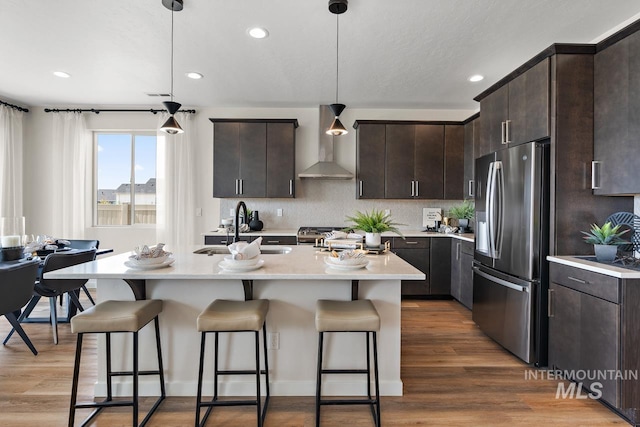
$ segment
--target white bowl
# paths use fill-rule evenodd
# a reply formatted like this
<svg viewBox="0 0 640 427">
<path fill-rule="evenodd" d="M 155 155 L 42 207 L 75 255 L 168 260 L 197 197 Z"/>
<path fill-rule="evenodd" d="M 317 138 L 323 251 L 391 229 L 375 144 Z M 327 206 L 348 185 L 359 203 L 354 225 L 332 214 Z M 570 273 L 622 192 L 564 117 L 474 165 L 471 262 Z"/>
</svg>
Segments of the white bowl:
<svg viewBox="0 0 640 427">
<path fill-rule="evenodd" d="M 132 255 L 128 258 L 130 262 L 137 265 L 150 265 L 161 264 L 165 262 L 170 254 L 166 253 L 158 257 L 152 257 L 136 259 L 136 255 Z"/>
<path fill-rule="evenodd" d="M 328 255 L 327 258 L 328 262 L 332 264 L 339 265 L 362 265 L 368 263 L 368 261 L 366 257 L 358 258 L 349 258 L 342 260 L 339 258 Z"/>
<path fill-rule="evenodd" d="M 245 266 L 249 266 L 257 264 L 260 259 L 259 255 L 253 258 L 239 260 L 237 259 L 233 259 L 232 255 L 226 255 L 224 258 L 225 262 L 231 265 Z"/>
<path fill-rule="evenodd" d="M 221 219 L 221 224 L 225 226 L 229 226 L 233 224 L 233 219 L 231 218 L 223 218 L 225 219 Z"/>
</svg>

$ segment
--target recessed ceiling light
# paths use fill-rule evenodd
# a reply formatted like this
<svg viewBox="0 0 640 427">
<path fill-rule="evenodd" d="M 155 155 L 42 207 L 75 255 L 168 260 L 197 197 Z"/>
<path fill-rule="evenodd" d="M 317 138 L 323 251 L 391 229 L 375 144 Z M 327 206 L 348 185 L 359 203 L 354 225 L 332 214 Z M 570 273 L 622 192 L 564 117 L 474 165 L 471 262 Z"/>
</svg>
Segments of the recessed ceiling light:
<svg viewBox="0 0 640 427">
<path fill-rule="evenodd" d="M 478 82 L 484 79 L 484 76 L 480 75 L 473 75 L 467 79 L 471 82 Z"/>
<path fill-rule="evenodd" d="M 269 33 L 266 29 L 258 27 L 256 27 L 248 29 L 248 34 L 252 37 L 258 39 L 262 39 L 268 37 Z"/>
<path fill-rule="evenodd" d="M 204 76 L 200 73 L 194 72 L 189 72 L 185 74 L 187 75 L 186 76 L 192 79 L 202 79 L 203 77 Z"/>
<path fill-rule="evenodd" d="M 71 76 L 70 74 L 62 71 L 54 71 L 53 74 L 58 77 L 63 78 L 70 78 Z"/>
</svg>

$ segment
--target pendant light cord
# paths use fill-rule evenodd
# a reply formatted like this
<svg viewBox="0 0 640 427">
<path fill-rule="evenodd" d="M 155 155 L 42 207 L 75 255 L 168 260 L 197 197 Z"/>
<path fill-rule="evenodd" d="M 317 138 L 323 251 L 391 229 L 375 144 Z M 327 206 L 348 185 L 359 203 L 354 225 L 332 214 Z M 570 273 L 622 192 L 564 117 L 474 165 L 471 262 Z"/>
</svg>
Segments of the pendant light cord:
<svg viewBox="0 0 640 427">
<path fill-rule="evenodd" d="M 339 14 L 336 14 L 336 99 L 335 103 L 337 104 L 338 103 L 338 99 L 339 71 Z"/>
<path fill-rule="evenodd" d="M 174 13 L 175 13 L 173 5 L 172 4 L 171 19 L 171 73 L 170 71 L 171 79 L 171 85 L 170 98 L 173 103 L 173 93 L 174 71 Z"/>
</svg>

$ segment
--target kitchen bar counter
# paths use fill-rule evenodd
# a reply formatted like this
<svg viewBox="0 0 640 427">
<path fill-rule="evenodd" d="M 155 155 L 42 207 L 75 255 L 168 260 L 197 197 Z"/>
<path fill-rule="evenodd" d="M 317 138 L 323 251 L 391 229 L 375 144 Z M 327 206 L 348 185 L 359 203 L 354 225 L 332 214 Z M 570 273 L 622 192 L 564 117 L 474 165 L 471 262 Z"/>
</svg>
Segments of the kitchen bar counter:
<svg viewBox="0 0 640 427">
<path fill-rule="evenodd" d="M 402 382 L 400 376 L 400 323 L 401 280 L 424 279 L 424 274 L 392 253 L 366 256 L 371 261 L 366 268 L 353 271 L 334 270 L 323 263 L 327 252 L 319 252 L 310 245 L 292 246 L 289 254 L 261 254 L 265 266 L 257 270 L 243 273 L 221 271 L 217 264 L 225 258 L 223 254 L 211 256 L 187 252 L 175 254 L 175 261 L 170 267 L 154 270 L 132 270 L 123 265 L 129 254 L 121 254 L 89 263 L 47 273 L 47 278 L 97 278 L 97 300 L 133 300 L 132 288 L 122 280 L 144 285 L 146 298 L 163 299 L 164 307 L 160 320 L 168 396 L 194 396 L 196 392 L 199 340 L 196 324 L 197 315 L 215 298 L 243 300 L 243 280 L 253 280 L 253 298 L 271 300 L 266 332 L 279 334 L 273 341 L 277 347 L 269 351 L 272 395 L 311 396 L 315 394 L 315 368 L 317 352 L 317 333 L 315 329 L 315 304 L 318 299 L 351 299 L 354 280 L 359 284 L 358 298 L 372 299 L 381 317 L 379 338 L 381 393 L 385 395 L 402 395 Z M 330 334 L 325 356 L 328 366 L 343 368 L 350 356 L 364 355 L 364 334 Z M 225 360 L 220 368 L 243 369 L 252 364 L 253 346 L 251 334 L 235 334 L 232 348 L 224 351 Z M 323 388 L 328 395 L 348 395 L 362 393 L 363 381 L 359 374 L 324 383 Z M 220 392 L 224 395 L 252 395 L 254 386 L 241 377 L 224 377 Z M 141 369 L 154 369 L 153 328 L 145 328 L 141 333 Z M 130 341 L 116 335 L 113 340 L 115 369 L 130 360 Z M 96 385 L 96 396 L 103 396 L 106 392 L 103 361 L 99 359 L 99 381 Z M 155 380 L 142 378 L 140 386 L 141 394 L 157 394 Z M 130 381 L 121 377 L 115 390 L 117 394 L 130 393 Z M 205 382 L 205 393 L 212 393 L 212 381 Z M 227 335 L 221 336 L 221 348 L 227 349 Z"/>
<path fill-rule="evenodd" d="M 627 279 L 640 279 L 640 270 L 636 269 L 626 268 L 620 264 L 616 264 L 597 262 L 594 256 L 547 256 L 548 261 L 582 269 L 618 278 Z"/>
</svg>

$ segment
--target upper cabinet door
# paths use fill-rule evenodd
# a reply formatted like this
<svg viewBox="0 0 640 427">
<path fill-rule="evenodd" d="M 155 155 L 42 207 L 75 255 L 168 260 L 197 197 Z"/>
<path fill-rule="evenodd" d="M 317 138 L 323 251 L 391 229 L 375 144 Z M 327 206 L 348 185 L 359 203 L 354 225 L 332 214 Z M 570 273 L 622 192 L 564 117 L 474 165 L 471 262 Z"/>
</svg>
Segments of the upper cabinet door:
<svg viewBox="0 0 640 427">
<path fill-rule="evenodd" d="M 545 59 L 519 76 L 509 83 L 509 104 L 509 122 L 507 128 L 508 143 L 514 145 L 547 138 L 550 134 L 549 112 L 550 106 L 550 58 Z"/>
<path fill-rule="evenodd" d="M 444 199 L 453 200 L 460 200 L 464 198 L 465 182 L 464 166 L 465 154 L 464 127 L 461 125 L 445 125 L 444 130 Z"/>
<path fill-rule="evenodd" d="M 414 197 L 422 199 L 444 199 L 444 193 L 445 147 L 444 149 L 445 125 L 415 125 L 415 132 L 414 179 Z"/>
<path fill-rule="evenodd" d="M 402 199 L 413 198 L 415 193 L 414 172 L 415 136 L 415 126 L 402 124 L 388 124 L 386 127 L 386 152 L 385 183 L 386 189 L 385 194 L 386 198 L 397 199 Z"/>
<path fill-rule="evenodd" d="M 504 147 L 503 141 L 506 137 L 506 123 L 509 113 L 509 89 L 507 84 L 503 86 L 481 100 L 480 104 L 481 110 L 480 122 L 481 126 L 480 133 L 480 142 L 476 158 L 481 157 L 486 154 L 496 151 Z"/>
<path fill-rule="evenodd" d="M 266 196 L 272 198 L 281 198 L 294 197 L 295 191 L 295 129 L 292 123 L 267 123 L 267 160 L 266 164 L 267 176 L 267 192 Z"/>
<path fill-rule="evenodd" d="M 594 194 L 599 195 L 640 194 L 640 145 L 637 140 L 640 133 L 640 33 L 636 32 L 601 51 L 595 55 L 594 108 L 594 160 L 599 163 L 595 168 L 594 185 Z"/>
<path fill-rule="evenodd" d="M 266 123 L 240 123 L 239 133 L 240 155 L 240 195 L 244 197 L 266 197 Z"/>
<path fill-rule="evenodd" d="M 386 128 L 385 124 L 359 124 L 357 128 L 356 159 L 356 197 L 360 199 L 381 199 L 385 198 L 385 150 Z"/>
<path fill-rule="evenodd" d="M 473 199 L 475 190 L 474 185 L 474 174 L 475 158 L 474 151 L 476 144 L 476 142 L 479 138 L 479 117 L 464 125 L 464 167 L 463 196 L 464 199 Z"/>
<path fill-rule="evenodd" d="M 239 165 L 240 152 L 239 139 L 239 123 L 223 122 L 218 123 L 214 123 L 214 139 L 213 180 L 213 197 L 237 197 L 239 189 L 240 168 Z"/>
</svg>

